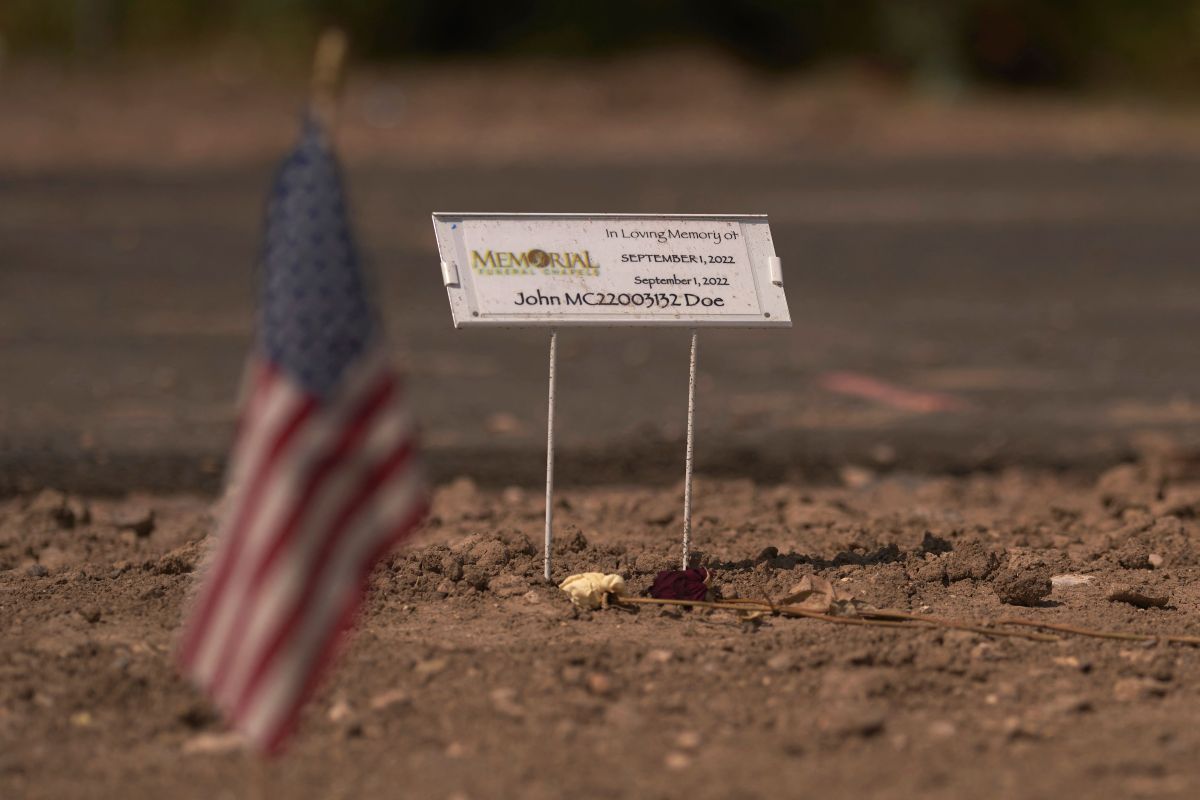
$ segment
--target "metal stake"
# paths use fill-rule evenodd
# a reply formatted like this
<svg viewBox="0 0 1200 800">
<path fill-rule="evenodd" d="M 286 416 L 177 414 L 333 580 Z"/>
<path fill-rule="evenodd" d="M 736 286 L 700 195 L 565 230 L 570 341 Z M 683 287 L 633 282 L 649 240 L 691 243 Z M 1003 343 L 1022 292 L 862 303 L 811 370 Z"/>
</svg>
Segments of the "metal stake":
<svg viewBox="0 0 1200 800">
<path fill-rule="evenodd" d="M 555 393 L 557 349 L 557 330 L 551 330 L 549 357 L 548 390 L 546 481 L 545 518 L 544 559 L 544 575 L 546 582 L 551 580 L 552 521 L 553 511 L 554 440 Z"/>
<path fill-rule="evenodd" d="M 686 444 L 683 523 L 682 563 L 681 569 L 688 569 L 691 538 L 692 484 L 694 449 L 694 426 L 696 379 L 697 352 L 698 332 L 693 329 L 691 336 Z"/>
</svg>

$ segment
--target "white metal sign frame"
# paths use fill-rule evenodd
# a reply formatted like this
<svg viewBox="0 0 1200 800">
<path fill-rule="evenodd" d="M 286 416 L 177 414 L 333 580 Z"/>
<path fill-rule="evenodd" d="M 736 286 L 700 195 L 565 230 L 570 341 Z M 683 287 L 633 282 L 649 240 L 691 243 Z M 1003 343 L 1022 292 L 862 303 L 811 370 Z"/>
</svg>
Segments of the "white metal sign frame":
<svg viewBox="0 0 1200 800">
<path fill-rule="evenodd" d="M 767 215 L 682 215 L 467 213 L 433 213 L 443 281 L 449 297 L 455 327 L 545 327 L 550 329 L 548 389 L 544 577 L 551 580 L 553 516 L 554 424 L 558 327 L 576 326 L 671 326 L 691 328 L 681 567 L 687 569 L 690 556 L 696 372 L 699 327 L 790 327 L 791 321 L 783 286 L 782 264 L 775 254 Z"/>
</svg>

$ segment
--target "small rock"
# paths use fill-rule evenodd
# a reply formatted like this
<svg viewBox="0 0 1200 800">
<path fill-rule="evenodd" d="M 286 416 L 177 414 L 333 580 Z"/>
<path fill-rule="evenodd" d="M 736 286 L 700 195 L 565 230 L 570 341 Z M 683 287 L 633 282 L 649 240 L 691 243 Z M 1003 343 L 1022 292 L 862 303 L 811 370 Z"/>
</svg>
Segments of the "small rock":
<svg viewBox="0 0 1200 800">
<path fill-rule="evenodd" d="M 186 741 L 183 746 L 182 750 L 185 755 L 222 755 L 240 751 L 244 746 L 244 740 L 241 734 L 233 731 L 222 733 L 207 733 L 198 735 Z"/>
<path fill-rule="evenodd" d="M 412 697 L 410 693 L 403 689 L 398 688 L 385 691 L 372 697 L 369 702 L 369 706 L 372 711 L 380 711 L 394 707 L 411 705 L 412 701 Z"/>
<path fill-rule="evenodd" d="M 97 624 L 100 620 L 102 616 L 102 612 L 99 608 L 92 606 L 86 606 L 78 609 L 79 614 L 84 620 L 90 624 Z"/>
<path fill-rule="evenodd" d="M 673 659 L 674 655 L 671 650 L 661 649 L 654 649 L 646 653 L 645 660 L 652 663 L 663 664 L 669 663 Z"/>
<path fill-rule="evenodd" d="M 1021 606 L 1035 606 L 1051 593 L 1053 586 L 1048 568 L 1041 566 L 1023 568 L 1009 567 L 1000 572 L 993 580 L 993 588 L 1002 603 Z"/>
<path fill-rule="evenodd" d="M 338 699 L 331 707 L 327 715 L 330 722 L 336 723 L 340 723 L 350 718 L 353 714 L 353 710 L 349 703 L 343 699 Z"/>
<path fill-rule="evenodd" d="M 949 739 L 953 737 L 957 734 L 957 728 L 954 723 L 948 720 L 936 720 L 929 725 L 928 732 L 931 739 Z"/>
<path fill-rule="evenodd" d="M 1165 608 L 1169 602 L 1169 595 L 1160 593 L 1155 590 L 1143 587 L 1121 586 L 1114 589 L 1108 596 L 1109 601 L 1127 603 L 1140 608 Z"/>
<path fill-rule="evenodd" d="M 863 467 L 855 465 L 845 465 L 839 471 L 839 477 L 844 485 L 848 488 L 853 489 L 860 489 L 869 485 L 875 481 L 876 476 L 873 470 Z"/>
<path fill-rule="evenodd" d="M 669 769 L 675 771 L 685 770 L 691 766 L 692 761 L 691 757 L 684 753 L 676 751 L 672 751 L 667 754 L 664 759 L 664 765 Z"/>
<path fill-rule="evenodd" d="M 1148 556 L 1148 560 L 1152 568 L 1159 569 L 1164 565 L 1164 560 L 1163 556 L 1157 553 L 1150 553 Z"/>
<path fill-rule="evenodd" d="M 1094 576 L 1081 574 L 1061 574 L 1050 577 L 1053 588 L 1073 588 L 1089 584 L 1094 581 Z"/>
<path fill-rule="evenodd" d="M 443 597 L 450 595 L 455 591 L 455 585 L 450 579 L 443 579 L 436 587 L 435 592 Z"/>
<path fill-rule="evenodd" d="M 695 750 L 700 746 L 702 739 L 699 733 L 695 731 L 687 730 L 680 733 L 676 738 L 676 745 L 683 750 Z"/>
<path fill-rule="evenodd" d="M 73 726 L 82 728 L 91 727 L 94 723 L 94 719 L 90 712 L 86 711 L 80 711 L 71 715 L 70 721 Z"/>
<path fill-rule="evenodd" d="M 426 680 L 443 671 L 448 667 L 449 663 L 446 658 L 434 658 L 422 661 L 414 666 L 414 673 L 420 678 Z"/>
<path fill-rule="evenodd" d="M 49 570 L 43 565 L 39 563 L 34 563 L 29 566 L 26 571 L 27 575 L 34 577 L 44 577 L 49 574 Z"/>
<path fill-rule="evenodd" d="M 615 688 L 612 679 L 608 676 L 602 673 L 596 672 L 590 672 L 586 678 L 586 683 L 588 691 L 594 695 L 603 696 L 611 694 Z"/>
<path fill-rule="evenodd" d="M 1167 692 L 1167 687 L 1155 680 L 1148 678 L 1123 678 L 1115 682 L 1113 690 L 1113 697 L 1119 702 L 1127 702 L 1145 700 L 1163 697 Z"/>
</svg>

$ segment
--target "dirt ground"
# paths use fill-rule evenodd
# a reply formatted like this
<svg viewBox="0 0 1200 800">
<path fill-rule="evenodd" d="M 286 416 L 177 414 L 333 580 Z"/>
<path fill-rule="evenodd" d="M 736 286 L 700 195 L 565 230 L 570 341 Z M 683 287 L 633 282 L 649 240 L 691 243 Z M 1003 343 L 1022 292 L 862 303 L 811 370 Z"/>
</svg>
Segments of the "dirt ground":
<svg viewBox="0 0 1200 800">
<path fill-rule="evenodd" d="M 216 512 L 210 499 L 194 496 L 68 497 L 51 491 L 6 499 L 0 511 L 0 797 L 245 797 L 257 787 L 271 797 L 895 798 L 1195 797 L 1200 788 L 1200 650 L 1186 646 L 1064 636 L 1050 643 L 926 627 L 899 630 L 780 618 L 745 621 L 728 611 L 578 611 L 540 576 L 541 493 L 528 488 L 482 489 L 463 477 L 436 489 L 433 513 L 419 536 L 376 570 L 360 629 L 284 757 L 264 771 L 236 749 L 205 701 L 172 671 L 170 653 L 186 594 L 197 576 Z M 778 596 L 811 573 L 875 606 L 982 622 L 1007 616 L 1123 631 L 1200 634 L 1200 459 L 1177 452 L 1152 461 L 1115 467 L 1095 480 L 1017 470 L 963 478 L 844 471 L 842 486 L 756 485 L 748 481 L 698 481 L 695 543 L 724 597 Z M 678 557 L 680 490 L 606 486 L 564 491 L 557 501 L 556 579 L 585 570 L 618 571 L 637 594 Z M 997 594 L 1024 580 L 1035 588 L 1054 575 L 1053 592 L 1030 608 L 1005 605 Z M 1125 586 L 1166 602 L 1166 608 L 1141 608 L 1108 596 Z"/>
</svg>

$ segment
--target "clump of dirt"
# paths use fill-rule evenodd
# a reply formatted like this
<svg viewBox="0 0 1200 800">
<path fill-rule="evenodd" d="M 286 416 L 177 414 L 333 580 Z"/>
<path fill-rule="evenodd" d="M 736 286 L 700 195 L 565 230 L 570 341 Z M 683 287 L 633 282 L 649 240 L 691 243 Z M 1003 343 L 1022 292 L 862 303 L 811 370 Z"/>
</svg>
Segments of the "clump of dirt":
<svg viewBox="0 0 1200 800">
<path fill-rule="evenodd" d="M 1052 593 L 1051 570 L 1042 564 L 1028 567 L 1008 566 L 997 573 L 992 581 L 992 586 L 1000 600 L 1007 604 L 1022 606 L 1036 606 Z"/>
<path fill-rule="evenodd" d="M 908 561 L 909 576 L 914 580 L 925 583 L 939 583 L 945 585 L 964 580 L 985 581 L 996 571 L 1001 561 L 999 555 L 977 540 L 964 541 L 954 546 L 945 540 L 927 533 L 920 549 L 911 555 Z"/>
</svg>

